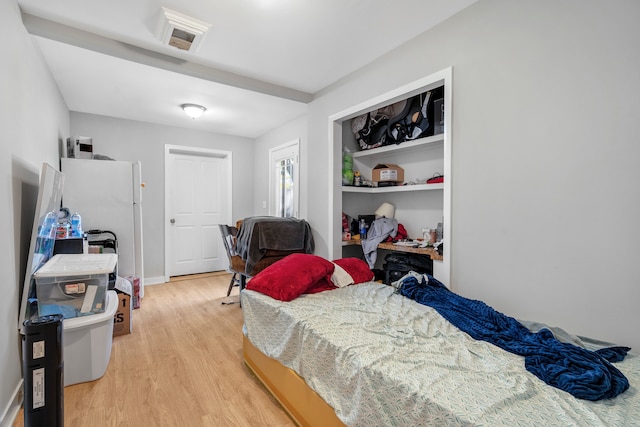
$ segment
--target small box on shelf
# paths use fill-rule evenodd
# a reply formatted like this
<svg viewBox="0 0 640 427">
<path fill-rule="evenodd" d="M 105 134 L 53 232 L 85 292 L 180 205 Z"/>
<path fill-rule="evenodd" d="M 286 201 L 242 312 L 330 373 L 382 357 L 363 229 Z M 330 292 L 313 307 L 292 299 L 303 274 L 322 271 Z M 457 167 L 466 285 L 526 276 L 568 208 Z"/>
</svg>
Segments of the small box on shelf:
<svg viewBox="0 0 640 427">
<path fill-rule="evenodd" d="M 378 164 L 373 168 L 372 173 L 372 182 L 393 182 L 400 183 L 404 182 L 404 169 L 397 165 L 389 163 L 384 164 Z"/>
</svg>

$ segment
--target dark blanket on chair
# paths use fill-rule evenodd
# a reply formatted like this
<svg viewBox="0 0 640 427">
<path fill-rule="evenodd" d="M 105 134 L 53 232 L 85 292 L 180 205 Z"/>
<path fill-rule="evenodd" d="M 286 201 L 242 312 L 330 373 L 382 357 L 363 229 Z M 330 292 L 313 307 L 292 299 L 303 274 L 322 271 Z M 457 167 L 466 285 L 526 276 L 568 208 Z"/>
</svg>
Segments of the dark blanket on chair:
<svg viewBox="0 0 640 427">
<path fill-rule="evenodd" d="M 310 226 L 305 220 L 293 218 L 287 218 L 263 216 L 251 217 L 243 219 L 242 224 L 238 232 L 235 251 L 246 261 L 246 272 L 250 273 L 257 262 L 264 256 L 267 251 L 284 251 L 314 253 L 314 241 Z"/>
<path fill-rule="evenodd" d="M 535 333 L 531 332 L 515 319 L 496 311 L 481 301 L 467 299 L 450 291 L 440 282 L 428 275 L 423 275 L 421 282 L 415 277 L 407 276 L 401 281 L 400 294 L 432 307 L 451 323 L 475 339 L 486 341 L 514 354 L 524 356 L 526 369 L 548 384 L 565 391 L 579 398 L 593 401 L 615 397 L 629 388 L 628 379 L 610 363 L 623 360 L 630 348 L 626 347 L 616 347 L 606 348 L 594 352 L 571 344 L 558 341 L 547 328 Z"/>
</svg>

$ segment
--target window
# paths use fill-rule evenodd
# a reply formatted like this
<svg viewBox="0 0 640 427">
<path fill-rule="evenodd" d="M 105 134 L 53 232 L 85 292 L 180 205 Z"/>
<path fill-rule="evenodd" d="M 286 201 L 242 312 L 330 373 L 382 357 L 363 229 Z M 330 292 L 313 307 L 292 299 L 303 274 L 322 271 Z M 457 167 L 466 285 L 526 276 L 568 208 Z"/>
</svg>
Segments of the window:
<svg viewBox="0 0 640 427">
<path fill-rule="evenodd" d="M 299 139 L 289 143 L 270 149 L 270 215 L 281 217 L 297 217 L 298 213 L 299 161 Z"/>
</svg>

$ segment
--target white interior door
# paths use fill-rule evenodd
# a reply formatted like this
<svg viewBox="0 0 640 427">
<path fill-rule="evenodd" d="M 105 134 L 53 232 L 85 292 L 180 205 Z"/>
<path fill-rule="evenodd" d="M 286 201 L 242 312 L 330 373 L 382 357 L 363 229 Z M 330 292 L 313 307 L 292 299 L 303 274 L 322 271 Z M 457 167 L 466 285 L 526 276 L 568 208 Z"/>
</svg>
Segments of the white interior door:
<svg viewBox="0 0 640 427">
<path fill-rule="evenodd" d="M 223 270 L 227 268 L 228 261 L 219 231 L 218 224 L 228 224 L 231 216 L 231 153 L 208 150 L 188 149 L 184 147 L 168 147 L 167 152 L 166 170 L 167 218 L 166 249 L 167 263 L 167 276 L 175 276 Z"/>
</svg>

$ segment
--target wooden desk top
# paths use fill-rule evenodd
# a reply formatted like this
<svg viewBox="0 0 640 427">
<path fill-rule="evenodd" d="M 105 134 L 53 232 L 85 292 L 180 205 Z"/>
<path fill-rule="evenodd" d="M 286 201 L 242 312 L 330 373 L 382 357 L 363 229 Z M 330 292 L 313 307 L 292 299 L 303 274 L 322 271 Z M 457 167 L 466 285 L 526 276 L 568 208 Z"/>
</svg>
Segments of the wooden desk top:
<svg viewBox="0 0 640 427">
<path fill-rule="evenodd" d="M 424 247 L 426 248 L 419 247 L 405 246 L 395 245 L 390 242 L 383 242 L 378 245 L 379 249 L 402 252 L 407 252 L 428 255 L 433 260 L 443 260 L 443 256 L 439 254 L 433 247 Z M 342 241 L 343 246 L 361 245 L 360 239 L 352 239 L 347 241 Z"/>
</svg>

